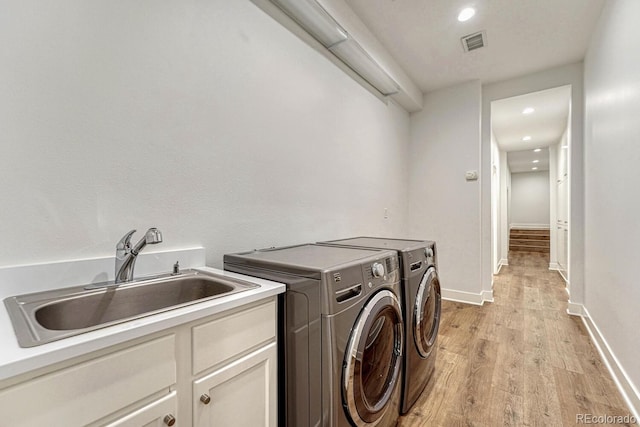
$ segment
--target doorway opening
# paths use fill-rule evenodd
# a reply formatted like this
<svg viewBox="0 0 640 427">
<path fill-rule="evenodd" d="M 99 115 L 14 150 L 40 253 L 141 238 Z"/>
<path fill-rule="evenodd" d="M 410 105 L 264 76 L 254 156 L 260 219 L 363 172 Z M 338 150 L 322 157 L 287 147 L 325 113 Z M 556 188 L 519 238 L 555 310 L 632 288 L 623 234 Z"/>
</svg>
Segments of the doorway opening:
<svg viewBox="0 0 640 427">
<path fill-rule="evenodd" d="M 491 226 L 492 264 L 493 274 L 498 274 L 502 266 L 509 265 L 509 260 L 523 253 L 535 253 L 538 258 L 547 261 L 549 269 L 558 271 L 565 281 L 568 292 L 570 248 L 570 173 L 571 125 L 571 84 L 523 95 L 498 100 L 491 102 Z"/>
</svg>

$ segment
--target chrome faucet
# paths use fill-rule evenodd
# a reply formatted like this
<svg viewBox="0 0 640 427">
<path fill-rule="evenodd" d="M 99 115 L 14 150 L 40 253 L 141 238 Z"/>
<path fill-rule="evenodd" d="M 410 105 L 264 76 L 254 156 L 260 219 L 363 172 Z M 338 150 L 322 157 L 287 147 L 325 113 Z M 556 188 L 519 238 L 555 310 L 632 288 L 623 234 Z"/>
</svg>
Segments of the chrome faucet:
<svg viewBox="0 0 640 427">
<path fill-rule="evenodd" d="M 162 234 L 157 228 L 151 228 L 146 231 L 145 236 L 141 239 L 132 248 L 130 240 L 132 236 L 137 230 L 132 230 L 123 236 L 116 246 L 115 281 L 116 284 L 133 280 L 134 268 L 138 253 L 148 244 L 156 244 L 162 242 Z"/>
</svg>

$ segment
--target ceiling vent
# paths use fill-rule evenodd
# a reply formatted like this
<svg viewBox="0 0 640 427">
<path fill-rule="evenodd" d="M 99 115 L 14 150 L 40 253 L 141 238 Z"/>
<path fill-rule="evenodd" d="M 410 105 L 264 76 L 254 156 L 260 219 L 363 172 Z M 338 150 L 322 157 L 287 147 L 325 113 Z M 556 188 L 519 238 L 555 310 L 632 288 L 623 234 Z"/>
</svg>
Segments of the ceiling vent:
<svg viewBox="0 0 640 427">
<path fill-rule="evenodd" d="M 461 39 L 463 46 L 465 52 L 469 52 L 483 47 L 486 45 L 486 35 L 484 30 L 479 32 L 475 33 L 462 37 Z"/>
</svg>

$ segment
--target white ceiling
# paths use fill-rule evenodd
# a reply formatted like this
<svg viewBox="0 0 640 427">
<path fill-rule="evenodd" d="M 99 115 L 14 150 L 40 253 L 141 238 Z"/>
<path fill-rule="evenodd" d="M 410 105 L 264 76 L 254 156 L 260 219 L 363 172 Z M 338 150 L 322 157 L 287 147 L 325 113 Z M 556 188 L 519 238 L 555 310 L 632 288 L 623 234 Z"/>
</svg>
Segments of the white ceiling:
<svg viewBox="0 0 640 427">
<path fill-rule="evenodd" d="M 424 92 L 478 79 L 483 83 L 490 83 L 583 60 L 591 34 L 606 0 L 345 0 L 420 88 Z M 566 127 L 570 98 L 570 86 L 492 102 L 492 130 L 501 150 L 509 152 L 508 159 L 511 171 L 515 173 L 529 171 L 535 166 L 540 171 L 549 170 L 549 145 L 557 143 Z M 486 47 L 467 53 L 464 52 L 460 38 L 479 31 L 486 31 Z M 463 24 L 457 21 L 458 12 L 469 5 L 478 11 L 473 18 Z M 535 113 L 525 116 L 521 111 L 526 107 L 536 108 Z M 532 137 L 528 142 L 521 140 L 526 134 Z M 541 148 L 540 152 L 534 153 L 535 148 Z"/>
<path fill-rule="evenodd" d="M 501 150 L 506 151 L 517 151 L 545 147 L 558 142 L 566 128 L 568 117 L 571 92 L 570 85 L 495 101 L 491 105 L 491 124 L 493 133 Z M 533 113 L 526 115 L 522 113 L 527 106 L 536 109 Z M 531 136 L 530 141 L 522 141 L 525 136 Z"/>
<path fill-rule="evenodd" d="M 534 154 L 533 150 L 509 152 L 507 156 L 509 167 L 511 173 L 534 172 L 549 171 L 549 148 L 544 148 L 539 152 Z M 533 163 L 534 160 L 538 160 L 538 163 Z M 533 170 L 534 166 L 538 169 Z"/>
<path fill-rule="evenodd" d="M 583 60 L 590 36 L 605 0 L 345 0 L 420 88 L 424 92 L 479 78 L 484 83 L 493 82 Z M 466 54 L 463 50 L 460 37 L 482 30 L 486 30 L 487 46 Z M 469 5 L 474 6 L 478 12 L 471 20 L 461 23 L 456 20 L 458 12 Z"/>
<path fill-rule="evenodd" d="M 512 173 L 523 172 L 531 172 L 533 167 L 538 167 L 538 171 L 549 170 L 549 146 L 558 143 L 567 127 L 570 106 L 571 86 L 560 87 L 496 101 L 491 103 L 491 123 L 493 135 L 502 151 L 508 152 L 508 163 Z M 529 107 L 534 108 L 534 112 L 530 114 L 523 114 L 523 110 Z M 525 136 L 531 137 L 530 141 L 522 141 Z M 538 148 L 542 150 L 536 154 L 533 150 Z M 534 164 L 534 160 L 540 161 Z"/>
</svg>

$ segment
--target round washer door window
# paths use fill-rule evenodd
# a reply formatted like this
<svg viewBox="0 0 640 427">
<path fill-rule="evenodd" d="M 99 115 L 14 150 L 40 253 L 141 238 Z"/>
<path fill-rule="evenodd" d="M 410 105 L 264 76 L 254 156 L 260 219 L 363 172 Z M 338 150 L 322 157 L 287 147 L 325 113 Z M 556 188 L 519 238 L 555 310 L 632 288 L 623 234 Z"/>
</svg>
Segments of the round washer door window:
<svg viewBox="0 0 640 427">
<path fill-rule="evenodd" d="M 422 358 L 427 358 L 430 354 L 433 348 L 437 335 L 440 321 L 441 309 L 441 298 L 439 281 L 436 269 L 431 266 L 424 275 L 418 288 L 414 310 L 414 339 L 417 350 Z"/>
<path fill-rule="evenodd" d="M 343 397 L 348 414 L 357 427 L 373 424 L 386 413 L 387 405 L 390 400 L 400 378 L 400 372 L 403 343 L 403 328 L 400 304 L 397 297 L 390 290 L 381 290 L 372 297 L 362 310 L 352 330 L 344 360 L 343 383 Z"/>
</svg>

